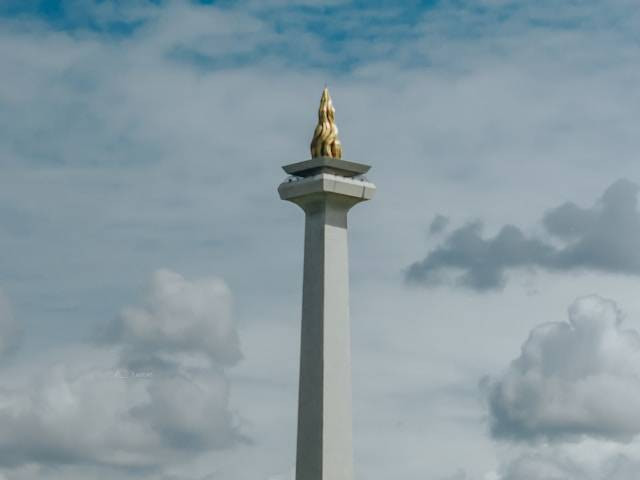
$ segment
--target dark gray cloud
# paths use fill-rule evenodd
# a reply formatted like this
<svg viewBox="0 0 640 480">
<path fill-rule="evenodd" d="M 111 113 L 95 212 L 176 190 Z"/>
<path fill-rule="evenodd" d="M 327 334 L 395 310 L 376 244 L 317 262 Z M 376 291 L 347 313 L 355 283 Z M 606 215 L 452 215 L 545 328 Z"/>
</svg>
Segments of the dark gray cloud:
<svg viewBox="0 0 640 480">
<path fill-rule="evenodd" d="M 440 233 L 444 231 L 449 223 L 450 219 L 442 214 L 437 214 L 433 219 L 429 227 L 429 232 L 432 236 Z"/>
<path fill-rule="evenodd" d="M 572 203 L 567 203 L 546 213 L 542 222 L 550 234 L 569 243 L 557 252 L 555 260 L 555 267 L 561 269 L 585 268 L 617 273 L 640 274 L 640 216 L 637 206 L 638 185 L 627 180 L 618 180 L 607 189 L 597 203 L 591 208 L 584 209 Z"/>
<path fill-rule="evenodd" d="M 614 302 L 592 295 L 576 300 L 569 310 L 569 322 L 544 323 L 533 330 L 522 347 L 520 356 L 514 360 L 501 377 L 486 383 L 492 436 L 499 439 L 529 440 L 575 440 L 586 436 L 617 441 L 628 441 L 640 433 L 640 413 L 637 408 L 640 397 L 640 336 L 637 331 L 627 330 L 622 327 L 622 315 Z"/>
<path fill-rule="evenodd" d="M 473 222 L 453 231 L 444 241 L 444 243 L 431 252 L 424 260 L 413 264 L 407 272 L 407 280 L 431 286 L 446 282 L 449 269 L 463 272 L 453 280 L 459 285 L 482 291 L 502 287 L 505 282 L 504 271 L 508 268 L 551 264 L 555 251 L 552 247 L 540 240 L 527 238 L 517 227 L 510 225 L 504 226 L 495 237 L 488 239 L 482 238 L 482 223 Z"/>
<path fill-rule="evenodd" d="M 505 272 L 511 268 L 535 267 L 558 271 L 585 269 L 636 275 L 640 274 L 640 216 L 637 206 L 638 185 L 627 180 L 618 180 L 609 187 L 592 208 L 583 208 L 572 203 L 566 203 L 545 213 L 542 223 L 549 236 L 565 243 L 560 248 L 547 241 L 526 235 L 515 225 L 505 225 L 494 237 L 482 238 L 482 222 L 469 223 L 451 232 L 442 243 L 429 253 L 425 259 L 410 265 L 406 275 L 407 281 L 431 286 L 446 283 L 453 277 L 454 284 L 482 291 L 502 288 L 506 281 Z"/>
</svg>

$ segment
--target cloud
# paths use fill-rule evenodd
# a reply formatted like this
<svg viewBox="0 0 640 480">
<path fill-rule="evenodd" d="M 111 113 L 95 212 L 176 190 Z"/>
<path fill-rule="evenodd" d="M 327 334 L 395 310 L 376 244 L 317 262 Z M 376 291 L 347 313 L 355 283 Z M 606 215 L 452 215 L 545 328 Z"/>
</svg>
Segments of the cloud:
<svg viewBox="0 0 640 480">
<path fill-rule="evenodd" d="M 481 291 L 502 287 L 505 283 L 504 270 L 508 268 L 551 264 L 554 248 L 537 239 L 528 239 L 517 227 L 510 225 L 504 226 L 495 237 L 487 240 L 482 238 L 482 223 L 475 222 L 466 225 L 454 231 L 445 239 L 444 244 L 436 248 L 421 262 L 415 263 L 409 268 L 406 277 L 410 282 L 423 284 L 427 286 L 437 285 L 445 282 L 447 278 L 445 274 L 451 269 L 463 270 L 462 274 L 455 279 L 455 284 Z"/>
<path fill-rule="evenodd" d="M 624 327 L 624 315 L 614 301 L 595 295 L 590 295 L 576 299 L 568 310 L 569 322 L 550 322 L 542 324 L 532 330 L 519 355 L 500 376 L 482 381 L 482 388 L 487 396 L 492 437 L 500 442 L 499 467 L 484 477 L 499 480 L 635 480 L 640 467 L 640 420 L 636 406 L 640 396 L 640 333 Z"/>
<path fill-rule="evenodd" d="M 504 480 L 581 480 L 594 478 L 583 466 L 578 464 L 570 457 L 555 455 L 545 455 L 532 453 L 520 457 L 511 462 L 504 468 L 504 472 L 499 479 Z M 596 477 L 603 479 L 612 477 Z"/>
<path fill-rule="evenodd" d="M 638 185 L 627 180 L 619 180 L 610 186 L 604 193 L 598 203 L 591 208 L 584 209 L 572 203 L 567 203 L 546 213 L 543 222 L 549 233 L 559 238 L 570 242 L 567 246 L 559 251 L 555 260 L 557 268 L 564 269 L 586 268 L 616 273 L 640 274 L 640 216 L 637 205 Z"/>
<path fill-rule="evenodd" d="M 172 462 L 179 462 L 208 450 L 229 447 L 242 440 L 229 405 L 229 384 L 222 368 L 235 364 L 240 358 L 237 334 L 230 310 L 230 292 L 222 280 L 211 277 L 190 282 L 174 272 L 161 270 L 154 274 L 144 306 L 125 308 L 118 320 L 110 338 L 117 354 L 114 364 L 104 366 L 84 359 L 74 364 L 60 364 L 46 370 L 22 387 L 0 390 L 0 466 L 13 468 L 28 464 L 55 465 L 89 465 L 132 469 L 153 469 Z"/>
<path fill-rule="evenodd" d="M 449 223 L 450 219 L 447 217 L 440 214 L 437 214 L 433 219 L 429 227 L 429 232 L 432 236 L 440 233 L 444 231 Z"/>
<path fill-rule="evenodd" d="M 225 282 L 218 278 L 207 278 L 194 281 L 186 281 L 180 274 L 167 270 L 159 270 L 153 276 L 149 290 L 143 306 L 126 308 L 108 331 L 106 340 L 122 346 L 127 366 L 133 368 L 170 363 L 180 360 L 181 356 L 203 355 L 214 366 L 230 366 L 236 364 L 241 358 L 238 335 L 231 314 L 231 294 Z"/>
<path fill-rule="evenodd" d="M 614 273 L 640 275 L 640 219 L 637 203 L 638 185 L 627 180 L 619 180 L 608 187 L 596 204 L 590 208 L 583 208 L 569 202 L 545 212 L 542 223 L 549 236 L 565 243 L 560 247 L 535 237 L 528 237 L 515 225 L 505 225 L 494 237 L 482 238 L 482 222 L 470 223 L 451 232 L 443 242 L 428 254 L 424 260 L 411 264 L 405 276 L 409 282 L 431 286 L 447 283 L 453 274 L 453 284 L 481 291 L 500 289 L 506 284 L 506 271 L 517 268 L 541 268 L 552 271 L 566 271 L 586 269 Z"/>
<path fill-rule="evenodd" d="M 458 470 L 458 471 L 452 474 L 441 479 L 442 480 L 468 480 L 468 476 L 464 470 Z"/>
<path fill-rule="evenodd" d="M 640 467 L 640 444 L 624 447 L 601 441 L 590 440 L 571 445 L 546 445 L 539 448 L 530 449 L 517 453 L 513 458 L 502 463 L 495 478 L 502 480 L 635 480 Z"/>
<path fill-rule="evenodd" d="M 637 331 L 623 329 L 621 313 L 613 301 L 593 295 L 577 299 L 569 309 L 569 322 L 544 323 L 533 330 L 522 348 L 520 356 L 514 360 L 504 374 L 487 385 L 492 436 L 498 439 L 529 440 L 562 440 L 590 436 L 626 442 L 640 433 L 640 413 L 637 408 L 640 397 L 640 336 Z"/>
<path fill-rule="evenodd" d="M 243 374 L 261 381 L 240 391 L 234 379 L 233 396 L 258 423 L 260 447 L 211 452 L 209 469 L 193 475 L 171 474 L 171 478 L 252 478 L 287 469 L 295 447 L 295 426 L 287 427 L 295 408 L 295 351 L 268 348 L 285 338 L 271 331 L 261 340 L 264 326 L 278 323 L 295 332 L 300 277 L 284 273 L 300 271 L 301 220 L 279 201 L 274 188 L 283 177 L 278 165 L 305 158 L 322 82 L 331 85 L 347 157 L 374 164 L 371 178 L 380 184 L 381 197 L 354 215 L 353 299 L 371 297 L 362 290 L 362 279 L 385 282 L 376 295 L 399 310 L 392 313 L 416 320 L 427 307 L 436 329 L 457 329 L 450 306 L 476 308 L 473 300 L 445 295 L 429 306 L 412 304 L 385 279 L 415 259 L 426 229 L 414 219 L 430 217 L 446 205 L 457 218 L 472 205 L 521 215 L 516 198 L 527 204 L 572 185 L 584 190 L 637 164 L 638 136 L 635 128 L 638 106 L 634 8 L 620 9 L 617 3 L 564 5 L 546 1 L 489 12 L 471 2 L 431 2 L 428 11 L 392 6 L 390 23 L 387 8 L 361 8 L 365 2 L 350 2 L 348 9 L 287 8 L 290 2 L 250 2 L 260 13 L 240 3 L 220 2 L 207 7 L 191 2 L 145 2 L 150 14 L 131 34 L 114 37 L 108 30 L 120 21 L 138 24 L 139 15 L 118 12 L 131 2 L 94 2 L 110 11 L 79 13 L 73 23 L 96 23 L 99 29 L 49 27 L 28 18 L 3 22 L 0 149 L 3 167 L 2 210 L 13 210 L 29 227 L 0 238 L 3 274 L 12 276 L 10 290 L 20 318 L 28 316 L 29 340 L 37 347 L 82 340 L 87 327 L 113 315 L 114 306 L 128 304 L 130 293 L 156 265 L 169 264 L 179 271 L 202 275 L 214 263 L 240 301 L 239 315 L 255 340 L 247 353 L 261 369 L 243 369 Z M 413 437 L 389 423 L 382 427 L 398 441 L 377 441 L 377 435 L 366 435 L 366 445 L 374 447 L 365 463 L 371 477 L 439 478 L 458 467 L 444 438 L 464 438 L 474 455 L 464 466 L 472 475 L 480 458 L 492 458 L 485 439 L 473 434 L 467 424 L 456 431 L 411 421 L 451 403 L 448 398 L 425 411 L 424 403 L 399 399 L 359 415 L 365 426 L 376 425 L 380 416 L 403 414 L 416 432 Z M 216 363 L 202 345 L 194 354 L 178 350 L 173 339 L 167 350 L 144 349 L 140 361 L 131 353 L 104 368 L 147 371 L 178 375 L 184 366 Z M 422 340 L 415 330 L 387 325 L 381 302 L 366 326 L 383 331 L 377 344 L 363 327 L 361 354 L 373 355 L 366 372 L 385 362 L 380 349 Z M 495 345 L 510 340 L 502 337 L 467 352 L 477 370 L 501 355 Z M 442 364 L 458 365 L 460 350 L 439 342 Z M 142 410 L 134 424 L 148 424 L 166 409 L 156 405 Z M 424 432 L 430 432 L 436 462 L 424 462 L 417 446 L 428 440 Z M 184 435 L 173 425 L 157 425 L 164 443 Z M 397 355 L 389 364 L 389 370 L 406 372 L 406 357 Z M 265 396 L 267 382 L 276 385 L 282 395 Z M 51 470 L 24 475 L 30 479 L 51 476 Z M 416 365 L 431 357 L 432 351 L 415 355 Z M 392 399 L 398 393 L 389 384 L 380 386 Z M 189 441 L 194 444 L 204 441 L 196 430 Z M 93 478 L 122 478 L 102 471 Z M 471 335 L 487 327 L 476 322 Z M 503 321 L 496 305 L 495 322 Z"/>
<path fill-rule="evenodd" d="M 504 480 L 581 480 L 592 477 L 583 466 L 579 465 L 570 457 L 555 455 L 549 455 L 530 453 L 517 458 L 504 467 L 504 472 L 499 479 Z"/>
</svg>

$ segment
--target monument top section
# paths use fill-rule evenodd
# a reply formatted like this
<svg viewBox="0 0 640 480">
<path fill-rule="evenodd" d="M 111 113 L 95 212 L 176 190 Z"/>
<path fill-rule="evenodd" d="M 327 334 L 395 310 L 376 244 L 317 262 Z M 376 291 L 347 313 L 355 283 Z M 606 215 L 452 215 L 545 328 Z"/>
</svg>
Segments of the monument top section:
<svg viewBox="0 0 640 480">
<path fill-rule="evenodd" d="M 282 167 L 287 174 L 299 177 L 307 177 L 323 173 L 329 173 L 344 177 L 353 177 L 364 174 L 371 169 L 369 165 L 323 156 L 308 160 L 287 165 Z"/>
<path fill-rule="evenodd" d="M 338 129 L 335 123 L 335 110 L 327 87 L 325 86 L 322 95 L 318 112 L 318 123 L 314 132 L 310 147 L 312 158 L 323 157 L 328 157 L 336 159 L 340 159 L 342 155 L 341 143 L 338 138 Z"/>
<path fill-rule="evenodd" d="M 341 159 L 341 144 L 337 137 L 338 129 L 334 122 L 335 111 L 327 87 L 325 87 L 322 94 L 318 115 L 318 121 L 311 144 L 311 159 L 287 165 L 282 167 L 286 173 L 292 176 L 283 185 L 287 184 L 294 180 L 311 179 L 325 174 L 335 178 L 353 179 L 362 182 L 367 180 L 362 176 L 371 169 L 369 165 L 348 161 Z M 371 184 L 372 189 L 376 187 Z"/>
</svg>

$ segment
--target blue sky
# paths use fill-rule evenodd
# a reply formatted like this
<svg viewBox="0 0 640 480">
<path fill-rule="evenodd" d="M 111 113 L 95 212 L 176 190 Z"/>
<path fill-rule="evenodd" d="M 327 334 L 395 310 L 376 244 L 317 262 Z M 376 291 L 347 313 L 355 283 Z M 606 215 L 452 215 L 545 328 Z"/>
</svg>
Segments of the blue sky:
<svg viewBox="0 0 640 480">
<path fill-rule="evenodd" d="M 280 165 L 306 159 L 322 86 L 331 88 L 345 159 L 371 164 L 378 196 L 350 213 L 355 460 L 358 477 L 448 480 L 632 480 L 640 467 L 640 421 L 636 406 L 640 396 L 640 302 L 638 298 L 640 215 L 637 211 L 640 89 L 639 7 L 632 1 L 529 2 L 506 0 L 415 2 L 278 1 L 207 2 L 4 2 L 0 8 L 0 359 L 0 479 L 289 480 L 294 463 L 303 228 L 301 212 L 279 200 L 275 188 L 285 178 Z"/>
<path fill-rule="evenodd" d="M 292 66 L 311 68 L 328 68 L 340 71 L 349 70 L 359 63 L 369 59 L 345 51 L 354 40 L 384 42 L 392 48 L 397 44 L 410 40 L 415 35 L 412 30 L 416 27 L 419 17 L 433 8 L 435 1 L 423 2 L 407 2 L 399 5 L 392 2 L 329 2 L 325 5 L 301 2 L 274 8 L 272 5 L 255 3 L 251 6 L 254 14 L 267 24 L 278 37 L 275 41 L 259 45 L 250 51 L 239 54 L 221 52 L 217 56 L 198 55 L 197 51 L 186 49 L 177 49 L 173 52 L 176 56 L 195 63 L 206 69 L 213 69 L 253 64 L 265 56 L 274 56 Z M 104 19 L 87 4 L 59 1 L 43 1 L 39 2 L 10 2 L 1 9 L 4 16 L 11 18 L 37 19 L 46 22 L 51 28 L 75 34 L 90 33 L 119 38 L 128 38 L 152 19 L 145 15 L 124 18 L 116 14 Z M 322 50 L 333 53 L 333 62 L 317 61 L 295 42 L 296 33 L 312 32 Z M 220 1 L 191 2 L 193 6 L 211 7 L 227 12 L 232 12 L 243 6 L 242 2 Z M 127 2 L 95 2 L 116 11 L 126 9 Z M 159 2 L 142 2 L 148 7 L 162 9 L 165 3 Z M 370 56 L 380 56 L 371 51 Z"/>
</svg>

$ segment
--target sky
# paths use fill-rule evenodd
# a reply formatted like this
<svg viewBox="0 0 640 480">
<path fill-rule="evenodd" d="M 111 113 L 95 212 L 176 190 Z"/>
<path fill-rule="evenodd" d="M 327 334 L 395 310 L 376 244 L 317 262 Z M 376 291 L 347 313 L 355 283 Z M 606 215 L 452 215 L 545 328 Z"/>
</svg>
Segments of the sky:
<svg viewBox="0 0 640 480">
<path fill-rule="evenodd" d="M 516 0 L 352 1 L 281 0 L 193 1 L 4 0 L 0 10 L 0 480 L 291 480 L 294 474 L 303 241 L 303 212 L 278 198 L 277 186 L 286 176 L 280 166 L 307 159 L 322 87 L 330 86 L 345 159 L 373 165 L 367 177 L 377 185 L 376 197 L 349 212 L 355 470 L 357 479 L 454 480 L 636 480 L 640 465 L 640 222 L 639 214 L 640 6 L 633 0 Z"/>
</svg>

